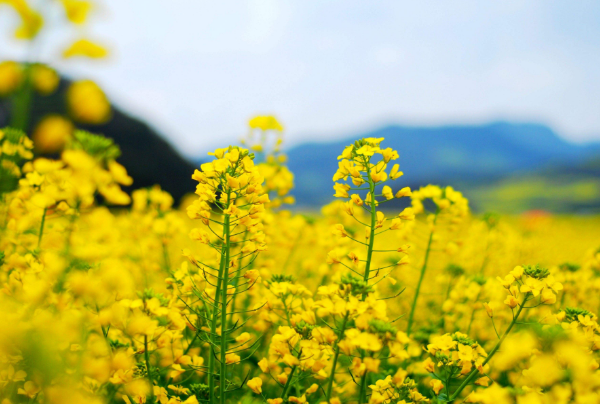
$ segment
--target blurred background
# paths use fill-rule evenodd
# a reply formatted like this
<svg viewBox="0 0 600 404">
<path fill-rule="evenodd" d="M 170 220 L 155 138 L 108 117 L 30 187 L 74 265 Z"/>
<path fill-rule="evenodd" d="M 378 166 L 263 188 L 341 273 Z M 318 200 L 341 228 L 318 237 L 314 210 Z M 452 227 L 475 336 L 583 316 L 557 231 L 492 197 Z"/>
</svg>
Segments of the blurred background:
<svg viewBox="0 0 600 404">
<path fill-rule="evenodd" d="M 403 184 L 415 187 L 429 183 L 454 186 L 466 194 L 474 210 L 516 213 L 532 210 L 587 213 L 600 211 L 600 3 L 594 1 L 561 2 L 531 1 L 482 2 L 478 1 L 335 1 L 319 2 L 266 0 L 213 2 L 193 0 L 162 1 L 0 0 L 0 126 L 19 126 L 33 137 L 38 154 L 56 154 L 75 126 L 106 135 L 121 146 L 123 154 L 120 160 L 134 178 L 134 188 L 159 183 L 177 198 L 194 189 L 190 174 L 212 149 L 237 143 L 248 131 L 248 119 L 258 114 L 274 114 L 284 127 L 284 145 L 296 183 L 293 193 L 300 209 L 313 209 L 333 199 L 332 179 L 342 147 L 363 136 L 386 137 L 385 146 L 399 149 Z"/>
</svg>

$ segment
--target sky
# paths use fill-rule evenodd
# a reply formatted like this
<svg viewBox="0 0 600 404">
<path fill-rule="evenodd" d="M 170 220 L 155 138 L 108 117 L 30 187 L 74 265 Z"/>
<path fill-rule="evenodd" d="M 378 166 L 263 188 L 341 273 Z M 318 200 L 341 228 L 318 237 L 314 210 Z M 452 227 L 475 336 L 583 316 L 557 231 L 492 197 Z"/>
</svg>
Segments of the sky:
<svg viewBox="0 0 600 404">
<path fill-rule="evenodd" d="M 53 17 L 38 45 L 38 59 L 53 65 L 74 79 L 91 78 L 99 83 L 118 107 L 151 123 L 187 156 L 196 156 L 212 148 L 234 142 L 246 133 L 247 120 L 255 114 L 275 114 L 285 126 L 287 144 L 352 136 L 391 123 L 414 125 L 478 124 L 496 120 L 541 122 L 552 127 L 560 136 L 579 143 L 600 138 L 600 1 L 572 1 L 532 0 L 510 1 L 400 1 L 396 0 L 364 1 L 250 0 L 246 1 L 156 0 L 104 0 L 99 3 L 89 25 L 80 32 L 64 28 L 59 15 Z M 108 45 L 112 55 L 105 61 L 61 60 L 60 53 L 70 40 L 82 35 Z M 5 8 L 0 8 L 0 59 L 23 57 L 23 47 L 9 38 L 15 21 Z"/>
</svg>

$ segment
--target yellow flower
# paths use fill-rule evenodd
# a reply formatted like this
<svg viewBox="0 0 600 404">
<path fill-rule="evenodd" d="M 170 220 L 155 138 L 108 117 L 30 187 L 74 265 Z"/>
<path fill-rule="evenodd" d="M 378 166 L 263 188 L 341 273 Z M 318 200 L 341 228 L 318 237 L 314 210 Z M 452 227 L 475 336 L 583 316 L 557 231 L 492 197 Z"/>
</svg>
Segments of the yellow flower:
<svg viewBox="0 0 600 404">
<path fill-rule="evenodd" d="M 335 224 L 332 229 L 332 234 L 338 236 L 343 237 L 347 237 L 348 235 L 343 225 L 341 224 Z"/>
<path fill-rule="evenodd" d="M 256 394 L 261 394 L 262 392 L 262 381 L 260 378 L 256 377 L 251 379 L 247 382 L 248 387 Z"/>
<path fill-rule="evenodd" d="M 348 190 L 351 188 L 350 185 L 338 183 L 334 183 L 334 190 L 336 191 L 334 195 L 336 197 L 348 198 Z"/>
<path fill-rule="evenodd" d="M 263 373 L 269 373 L 269 363 L 267 359 L 265 357 L 258 362 L 258 364 L 260 368 Z"/>
<path fill-rule="evenodd" d="M 493 310 L 488 303 L 484 303 L 484 307 L 488 316 L 491 318 L 493 317 Z"/>
<path fill-rule="evenodd" d="M 515 279 L 513 275 L 509 274 L 510 275 L 506 275 L 504 279 L 503 279 L 499 277 L 495 278 L 502 284 L 502 286 L 507 289 L 515 282 Z"/>
<path fill-rule="evenodd" d="M 392 187 L 387 186 L 384 186 L 382 190 L 382 195 L 388 200 L 395 198 L 391 188 Z"/>
<path fill-rule="evenodd" d="M 234 339 L 236 340 L 237 343 L 243 344 L 251 339 L 251 335 L 247 332 L 244 332 Z"/>
<path fill-rule="evenodd" d="M 24 381 L 27 375 L 26 371 L 21 370 L 15 371 L 14 366 L 10 365 L 9 365 L 7 369 L 8 370 L 3 371 L 1 376 L 4 380 L 8 381 L 17 382 Z"/>
<path fill-rule="evenodd" d="M 395 160 L 399 158 L 398 152 L 390 148 L 385 148 L 387 149 L 381 150 L 382 157 L 383 155 L 383 160 L 387 163 L 392 160 Z"/>
<path fill-rule="evenodd" d="M 457 342 L 453 340 L 450 334 L 446 334 L 444 335 L 435 337 L 431 339 L 431 343 L 427 345 L 427 351 L 432 354 L 434 354 L 438 351 L 447 351 L 451 349 L 456 347 Z"/>
<path fill-rule="evenodd" d="M 204 244 L 209 244 L 210 240 L 209 235 L 206 231 L 198 228 L 194 228 L 190 231 L 189 235 L 190 239 L 199 241 Z"/>
<path fill-rule="evenodd" d="M 167 390 L 163 387 L 157 386 L 153 386 L 153 392 L 155 397 L 158 402 L 162 404 L 167 403 L 168 399 L 168 394 Z"/>
<path fill-rule="evenodd" d="M 430 383 L 436 395 L 439 395 L 440 392 L 444 387 L 443 383 L 438 379 L 432 379 Z"/>
<path fill-rule="evenodd" d="M 381 379 L 376 381 L 375 385 L 369 385 L 369 388 L 373 390 L 375 392 L 384 392 L 389 389 L 391 388 L 392 381 L 392 377 L 388 375 L 385 379 Z"/>
<path fill-rule="evenodd" d="M 410 187 L 404 187 L 398 191 L 395 195 L 396 199 L 397 198 L 407 197 L 412 195 L 412 191 L 411 191 Z"/>
<path fill-rule="evenodd" d="M 32 399 L 36 397 L 36 396 L 41 390 L 41 388 L 31 381 L 26 381 L 23 387 L 18 389 L 18 394 L 20 395 L 24 395 Z"/>
<path fill-rule="evenodd" d="M 358 206 L 362 206 L 363 204 L 363 202 L 359 195 L 355 194 L 352 194 L 351 197 L 352 202 L 356 205 Z"/>
<path fill-rule="evenodd" d="M 394 164 L 390 172 L 390 177 L 393 181 L 394 180 L 402 176 L 403 174 L 403 172 L 399 171 L 399 166 L 398 164 Z"/>
<path fill-rule="evenodd" d="M 127 186 L 131 185 L 133 182 L 133 178 L 128 175 L 126 169 L 122 165 L 118 163 L 114 160 L 112 160 L 107 163 L 109 171 L 112 176 L 114 181 L 122 185 Z"/>
<path fill-rule="evenodd" d="M 510 307 L 512 309 L 516 307 L 519 303 L 517 299 L 512 295 L 508 295 L 504 301 L 504 303 Z"/>
<path fill-rule="evenodd" d="M 379 151 L 379 147 L 377 146 L 373 146 L 369 144 L 365 144 L 365 145 L 356 150 L 355 153 L 362 156 L 369 157 L 373 156 L 375 153 Z"/>
<path fill-rule="evenodd" d="M 16 38 L 29 40 L 35 38 L 43 25 L 43 20 L 42 16 L 31 8 L 29 6 L 25 0 L 5 0 L 4 2 L 15 9 L 21 18 L 21 24 L 15 32 Z"/>
<path fill-rule="evenodd" d="M 543 289 L 541 295 L 541 302 L 544 304 L 550 305 L 555 303 L 556 301 L 556 296 L 552 290 L 550 289 Z"/>
<path fill-rule="evenodd" d="M 32 78 L 33 84 L 35 88 L 40 94 L 44 95 L 48 95 L 54 92 L 59 84 L 60 78 L 55 70 L 45 65 L 39 64 L 35 64 L 32 69 Z"/>
<path fill-rule="evenodd" d="M 230 354 L 226 354 L 225 358 L 226 362 L 226 364 L 235 364 L 239 363 L 241 359 L 240 356 L 234 353 L 228 353 Z"/>
<path fill-rule="evenodd" d="M 87 39 L 79 39 L 72 44 L 66 49 L 63 52 L 63 58 L 81 57 L 85 57 L 95 59 L 99 59 L 104 58 L 108 56 L 108 50 L 104 47 Z"/>
<path fill-rule="evenodd" d="M 210 156 L 213 156 L 219 159 L 223 158 L 225 154 L 228 150 L 228 148 L 217 148 L 214 152 L 210 152 L 206 153 Z"/>
<path fill-rule="evenodd" d="M 476 355 L 471 346 L 465 345 L 459 343 L 458 346 L 458 358 L 462 361 L 472 361 L 476 359 Z"/>
<path fill-rule="evenodd" d="M 423 367 L 427 372 L 432 373 L 435 371 L 435 363 L 428 357 L 423 363 Z"/>
<path fill-rule="evenodd" d="M 562 283 L 556 281 L 554 277 L 551 275 L 545 279 L 546 286 L 556 292 L 563 290 L 563 286 Z"/>
<path fill-rule="evenodd" d="M 538 296 L 544 287 L 545 285 L 542 281 L 530 277 L 526 277 L 526 278 L 523 285 L 521 285 L 520 290 L 521 293 L 532 293 L 534 297 L 535 296 Z"/>
<path fill-rule="evenodd" d="M 67 91 L 67 101 L 70 112 L 75 119 L 84 123 L 99 124 L 106 122 L 110 117 L 110 105 L 104 93 L 97 84 L 90 80 L 76 81 L 71 85 Z"/>
<path fill-rule="evenodd" d="M 264 131 L 270 130 L 279 131 L 279 132 L 283 131 L 283 126 L 279 122 L 274 116 L 269 115 L 267 116 L 257 116 L 250 119 L 249 124 L 250 128 L 255 129 L 260 129 Z"/>
<path fill-rule="evenodd" d="M 20 65 L 13 61 L 5 61 L 0 63 L 0 95 L 4 96 L 16 90 L 20 85 L 22 81 L 23 77 L 23 73 Z"/>
<path fill-rule="evenodd" d="M 180 395 L 189 395 L 189 389 L 181 386 L 171 385 L 167 385 L 168 389 L 174 392 L 175 394 Z"/>
<path fill-rule="evenodd" d="M 386 181 L 386 180 L 388 176 L 386 172 L 382 170 L 383 171 L 378 172 L 374 171 L 371 172 L 371 178 L 375 183 L 380 182 Z"/>
<path fill-rule="evenodd" d="M 515 279 L 521 279 L 522 275 L 523 275 L 524 269 L 522 266 L 516 266 L 510 273 L 514 278 Z"/>
<path fill-rule="evenodd" d="M 252 269 L 247 271 L 246 271 L 243 277 L 250 280 L 251 282 L 255 282 L 260 276 L 260 274 L 258 270 Z"/>
<path fill-rule="evenodd" d="M 376 214 L 376 219 L 375 228 L 381 228 L 386 219 L 384 213 L 380 211 L 377 211 Z"/>
<path fill-rule="evenodd" d="M 348 160 L 352 158 L 352 153 L 354 149 L 354 146 L 351 145 L 346 147 L 345 148 L 340 156 L 338 156 L 338 160 L 343 159 Z"/>
<path fill-rule="evenodd" d="M 71 137 L 74 129 L 73 125 L 70 121 L 59 115 L 49 115 L 40 122 L 35 129 L 32 137 L 33 139 L 35 148 L 37 152 L 47 154 L 56 153 L 62 150 Z"/>
<path fill-rule="evenodd" d="M 391 222 L 390 229 L 391 230 L 396 230 L 401 229 L 404 225 L 401 219 L 399 218 L 393 218 Z"/>
<path fill-rule="evenodd" d="M 230 160 L 225 158 L 221 158 L 216 160 L 212 162 L 213 168 L 214 166 L 214 171 L 218 173 L 222 173 L 226 170 L 231 166 L 231 162 Z"/>
<path fill-rule="evenodd" d="M 83 0 L 61 0 L 66 13 L 67 17 L 72 23 L 81 25 L 85 23 L 87 19 L 88 14 L 92 7 L 92 5 L 90 2 Z"/>
<path fill-rule="evenodd" d="M 408 207 L 410 208 L 406 208 L 397 216 L 401 219 L 406 220 L 414 220 L 415 218 L 415 214 L 413 208 L 412 208 Z"/>
<path fill-rule="evenodd" d="M 290 354 L 285 354 L 283 358 L 283 362 L 288 366 L 293 367 L 291 366 L 296 366 L 300 364 L 300 362 L 297 357 L 294 356 Z"/>
</svg>

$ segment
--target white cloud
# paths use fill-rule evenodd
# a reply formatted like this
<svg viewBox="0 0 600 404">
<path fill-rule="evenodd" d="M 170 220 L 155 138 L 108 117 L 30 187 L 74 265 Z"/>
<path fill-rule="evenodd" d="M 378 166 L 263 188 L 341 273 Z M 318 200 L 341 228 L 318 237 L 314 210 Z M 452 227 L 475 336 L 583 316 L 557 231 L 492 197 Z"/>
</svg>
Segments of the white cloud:
<svg viewBox="0 0 600 404">
<path fill-rule="evenodd" d="M 396 46 L 390 45 L 383 45 L 374 49 L 372 56 L 376 63 L 385 66 L 392 66 L 397 65 L 401 61 L 402 57 L 400 50 Z"/>
<path fill-rule="evenodd" d="M 310 137 L 320 139 L 345 133 L 352 133 L 393 120 L 410 124 L 473 123 L 497 118 L 539 121 L 550 124 L 570 139 L 600 139 L 600 69 L 600 4 L 591 0 L 567 3 L 532 1 L 485 2 L 464 0 L 447 1 L 384 1 L 336 0 L 316 2 L 297 0 L 257 0 L 237 1 L 179 0 L 167 3 L 161 0 L 105 0 L 104 12 L 94 20 L 90 34 L 112 45 L 114 57 L 103 63 L 63 61 L 58 65 L 72 76 L 96 78 L 119 104 L 156 124 L 187 154 L 199 153 L 217 142 L 224 144 L 234 141 L 245 132 L 246 120 L 254 113 L 276 113 L 286 125 L 289 142 L 298 142 Z M 21 57 L 24 48 L 8 38 L 10 16 L 0 7 L 0 57 Z M 61 46 L 74 32 L 63 30 L 43 39 L 42 59 L 54 62 Z"/>
</svg>

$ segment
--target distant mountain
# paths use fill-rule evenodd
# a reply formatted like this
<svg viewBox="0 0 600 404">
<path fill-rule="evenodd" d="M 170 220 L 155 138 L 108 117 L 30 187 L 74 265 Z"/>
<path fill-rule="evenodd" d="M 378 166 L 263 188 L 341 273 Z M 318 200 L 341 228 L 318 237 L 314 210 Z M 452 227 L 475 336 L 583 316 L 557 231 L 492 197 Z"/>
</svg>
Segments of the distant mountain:
<svg viewBox="0 0 600 404">
<path fill-rule="evenodd" d="M 593 157 L 600 154 L 600 143 L 576 144 L 565 141 L 548 127 L 540 124 L 498 122 L 476 126 L 452 126 L 430 127 L 389 126 L 367 133 L 357 134 L 340 141 L 304 144 L 294 147 L 288 151 L 290 169 L 295 175 L 296 188 L 293 192 L 300 206 L 318 206 L 331 200 L 333 194 L 332 177 L 337 169 L 337 157 L 346 145 L 362 137 L 385 137 L 382 146 L 398 150 L 400 157 L 397 161 L 405 175 L 397 183 L 414 187 L 429 183 L 451 185 L 468 190 L 496 183 L 506 179 L 551 167 L 574 167 Z"/>
</svg>

